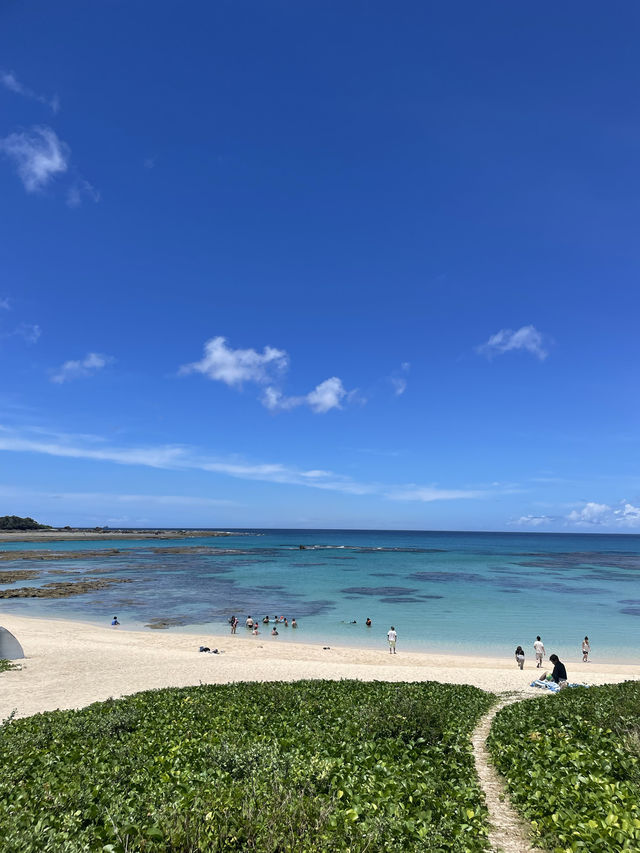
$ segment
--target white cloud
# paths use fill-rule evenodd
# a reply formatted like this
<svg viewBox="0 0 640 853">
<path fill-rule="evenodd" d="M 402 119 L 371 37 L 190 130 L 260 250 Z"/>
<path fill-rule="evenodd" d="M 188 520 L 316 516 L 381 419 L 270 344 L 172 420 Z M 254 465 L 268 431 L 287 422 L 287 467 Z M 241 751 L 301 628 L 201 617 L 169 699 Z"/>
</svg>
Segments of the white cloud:
<svg viewBox="0 0 640 853">
<path fill-rule="evenodd" d="M 28 131 L 15 132 L 0 140 L 0 151 L 13 161 L 27 192 L 36 192 L 43 189 L 54 177 L 67 171 L 69 163 L 70 151 L 68 147 L 51 128 L 35 126 Z"/>
<path fill-rule="evenodd" d="M 341 402 L 347 393 L 343 386 L 342 381 L 337 377 L 332 377 L 320 383 L 313 391 L 306 395 L 306 400 L 313 411 L 317 413 L 325 413 L 334 408 L 341 408 Z"/>
<path fill-rule="evenodd" d="M 342 401 L 349 398 L 354 392 L 347 392 L 341 380 L 337 377 L 331 377 L 317 385 L 315 389 L 305 395 L 299 396 L 286 396 L 280 391 L 272 386 L 267 387 L 263 393 L 261 400 L 264 406 L 272 411 L 281 410 L 290 410 L 302 405 L 308 405 L 314 413 L 323 414 L 335 408 L 342 409 Z"/>
<path fill-rule="evenodd" d="M 609 505 L 592 502 L 587 502 L 581 509 L 573 510 L 566 516 L 566 520 L 571 524 L 582 527 L 604 526 L 615 527 L 640 528 L 640 508 L 627 501 L 621 501 L 618 509 Z"/>
<path fill-rule="evenodd" d="M 580 525 L 600 525 L 607 522 L 612 513 L 611 507 L 605 504 L 601 504 L 594 502 L 588 502 L 579 510 L 574 510 L 568 514 L 567 519 L 571 522 Z"/>
<path fill-rule="evenodd" d="M 78 436 L 66 436 L 54 433 L 49 438 L 41 429 L 35 438 L 0 425 L 0 451 L 36 453 L 55 457 L 82 459 L 171 470 L 197 470 L 220 474 L 240 479 L 301 486 L 353 495 L 371 495 L 399 501 L 427 502 L 490 497 L 501 492 L 495 489 L 450 489 L 433 486 L 423 487 L 413 484 L 392 486 L 379 483 L 363 483 L 341 474 L 316 468 L 302 469 L 278 463 L 252 463 L 234 459 L 222 459 L 203 456 L 187 446 L 177 445 L 126 448 L 109 445 L 101 440 L 81 441 Z"/>
<path fill-rule="evenodd" d="M 314 413 L 325 413 L 335 408 L 342 408 L 343 401 L 354 399 L 355 391 L 347 391 L 339 377 L 330 377 L 319 384 L 306 395 L 286 396 L 277 385 L 290 366 L 288 352 L 266 345 L 262 352 L 252 349 L 234 349 L 228 346 L 225 337 L 218 336 L 206 342 L 203 357 L 200 361 L 182 366 L 179 371 L 182 375 L 198 372 L 213 380 L 220 381 L 231 387 L 241 387 L 245 382 L 266 386 L 260 398 L 263 405 L 273 411 L 287 411 L 306 404 Z"/>
<path fill-rule="evenodd" d="M 230 386 L 241 386 L 246 382 L 265 384 L 272 382 L 272 377 L 282 373 L 287 369 L 289 361 L 287 352 L 265 345 L 262 354 L 253 349 L 233 349 L 227 346 L 225 337 L 218 336 L 206 342 L 203 357 L 199 362 L 184 365 L 179 372 L 183 374 L 198 372 L 213 380 L 221 381 Z"/>
<path fill-rule="evenodd" d="M 510 351 L 525 350 L 541 360 L 545 360 L 549 353 L 545 348 L 542 334 L 531 324 L 514 331 L 510 329 L 503 329 L 492 335 L 486 343 L 477 347 L 477 351 L 490 358 L 495 355 L 499 355 Z"/>
<path fill-rule="evenodd" d="M 39 94 L 23 84 L 18 80 L 14 72 L 10 71 L 0 71 L 0 83 L 8 90 L 14 93 L 42 103 L 50 107 L 54 114 L 58 112 L 60 105 L 58 96 L 54 95 L 50 98 Z"/>
<path fill-rule="evenodd" d="M 627 502 L 624 502 L 623 507 L 620 509 L 614 511 L 617 523 L 621 526 L 636 527 L 640 527 L 640 507 L 635 506 Z"/>
<path fill-rule="evenodd" d="M 67 190 L 67 206 L 74 208 L 81 206 L 83 199 L 86 198 L 96 203 L 100 201 L 100 194 L 89 182 L 82 178 L 77 178 L 71 187 Z"/>
<path fill-rule="evenodd" d="M 557 520 L 552 516 L 544 515 L 537 516 L 531 515 L 525 515 L 516 520 L 508 522 L 510 525 L 517 526 L 537 527 L 542 525 L 551 524 Z"/>
<path fill-rule="evenodd" d="M 105 355 L 91 352 L 86 355 L 84 359 L 78 360 L 70 360 L 66 362 L 55 372 L 51 376 L 51 381 L 58 384 L 61 384 L 67 381 L 79 378 L 84 378 L 93 375 L 96 371 L 101 369 L 114 361 L 112 357 Z"/>
<path fill-rule="evenodd" d="M 10 310 L 10 302 L 8 298 L 4 298 L 0 297 L 0 310 Z"/>
</svg>

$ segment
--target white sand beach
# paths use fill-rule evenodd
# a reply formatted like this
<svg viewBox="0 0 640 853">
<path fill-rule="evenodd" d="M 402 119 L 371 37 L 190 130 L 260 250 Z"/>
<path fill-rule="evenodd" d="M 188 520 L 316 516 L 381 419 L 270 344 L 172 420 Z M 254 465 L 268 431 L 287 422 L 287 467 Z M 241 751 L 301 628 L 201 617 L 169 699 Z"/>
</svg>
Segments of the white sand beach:
<svg viewBox="0 0 640 853">
<path fill-rule="evenodd" d="M 91 703 L 156 688 L 243 681 L 289 681 L 312 678 L 405 681 L 423 680 L 470 684 L 491 691 L 519 691 L 526 695 L 539 695 L 544 692 L 529 686 L 538 672 L 531 657 L 521 672 L 513 659 L 421 653 L 403 653 L 400 644 L 397 655 L 391 656 L 383 642 L 378 650 L 333 646 L 328 650 L 317 644 L 283 642 L 267 634 L 247 637 L 241 627 L 238 635 L 185 634 L 174 631 L 131 631 L 64 620 L 37 619 L 0 613 L 0 624 L 13 633 L 21 643 L 25 654 L 21 670 L 0 673 L 0 720 L 14 712 L 20 717 L 55 709 L 81 708 Z M 578 658 L 565 660 L 570 680 L 596 685 L 640 678 L 640 665 L 584 664 Z M 200 644 L 221 650 L 221 654 L 198 653 Z"/>
</svg>

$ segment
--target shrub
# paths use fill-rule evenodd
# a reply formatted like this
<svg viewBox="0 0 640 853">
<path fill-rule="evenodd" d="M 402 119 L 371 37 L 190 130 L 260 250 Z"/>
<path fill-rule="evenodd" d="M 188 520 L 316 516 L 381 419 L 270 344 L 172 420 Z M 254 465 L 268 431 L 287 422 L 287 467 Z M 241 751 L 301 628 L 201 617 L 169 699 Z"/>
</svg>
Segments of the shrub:
<svg viewBox="0 0 640 853">
<path fill-rule="evenodd" d="M 428 683 L 338 682 L 308 681 L 293 683 L 254 683 L 152 691 L 74 711 L 54 712 L 8 723 L 0 732 L 0 836 L 11 851 L 183 851 L 373 851 L 486 851 L 486 808 L 475 775 L 469 733 L 495 698 L 472 687 Z"/>
<path fill-rule="evenodd" d="M 535 833 L 547 849 L 558 851 L 582 850 L 591 853 L 613 853 L 620 850 L 640 850 L 640 756 L 638 747 L 640 727 L 640 682 L 627 683 L 587 689 L 569 689 L 550 697 L 541 697 L 521 702 L 503 709 L 494 720 L 489 739 L 489 747 L 497 767 L 505 776 L 514 804 L 531 823 Z"/>
</svg>

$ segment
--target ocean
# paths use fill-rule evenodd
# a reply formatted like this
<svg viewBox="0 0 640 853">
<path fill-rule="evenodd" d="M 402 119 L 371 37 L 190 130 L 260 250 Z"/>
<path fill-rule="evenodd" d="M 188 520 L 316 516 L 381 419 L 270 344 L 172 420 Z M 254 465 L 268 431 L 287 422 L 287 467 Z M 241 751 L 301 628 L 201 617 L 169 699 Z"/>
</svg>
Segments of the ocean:
<svg viewBox="0 0 640 853">
<path fill-rule="evenodd" d="M 283 615 L 298 620 L 298 630 L 281 627 L 278 639 L 263 631 L 263 642 L 306 642 L 386 649 L 386 632 L 392 624 L 398 632 L 398 650 L 512 657 L 516 645 L 521 644 L 530 657 L 535 636 L 541 634 L 547 650 L 569 661 L 581 659 L 580 644 L 585 635 L 590 636 L 594 660 L 637 663 L 640 656 L 640 536 L 624 535 L 326 530 L 238 530 L 223 538 L 35 543 L 0 543 L 0 552 L 47 549 L 52 554 L 74 553 L 77 559 L 2 561 L 0 571 L 37 570 L 37 577 L 0 585 L 1 589 L 89 579 L 116 578 L 129 581 L 62 599 L 0 599 L 0 623 L 3 613 L 75 619 L 107 626 L 116 614 L 122 629 L 139 629 L 159 619 L 176 630 L 194 633 L 194 643 L 228 630 L 227 619 L 234 613 L 240 620 L 239 633 L 244 633 L 245 616 Z"/>
</svg>

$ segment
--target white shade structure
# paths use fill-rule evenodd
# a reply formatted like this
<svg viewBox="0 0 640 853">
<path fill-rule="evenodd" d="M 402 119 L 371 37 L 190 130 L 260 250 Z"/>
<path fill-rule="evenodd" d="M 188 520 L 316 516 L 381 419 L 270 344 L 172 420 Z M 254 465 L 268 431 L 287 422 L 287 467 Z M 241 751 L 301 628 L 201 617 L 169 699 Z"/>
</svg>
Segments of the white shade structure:
<svg viewBox="0 0 640 853">
<path fill-rule="evenodd" d="M 12 633 L 0 625 L 0 659 L 12 660 L 23 659 L 25 656 L 22 648 L 19 642 Z"/>
</svg>

